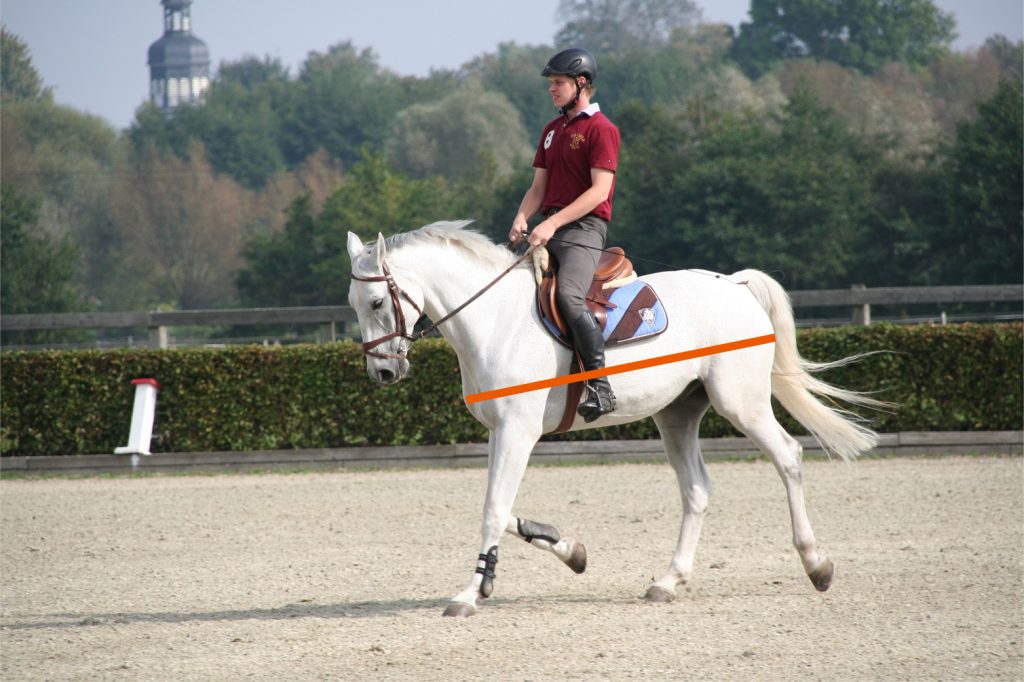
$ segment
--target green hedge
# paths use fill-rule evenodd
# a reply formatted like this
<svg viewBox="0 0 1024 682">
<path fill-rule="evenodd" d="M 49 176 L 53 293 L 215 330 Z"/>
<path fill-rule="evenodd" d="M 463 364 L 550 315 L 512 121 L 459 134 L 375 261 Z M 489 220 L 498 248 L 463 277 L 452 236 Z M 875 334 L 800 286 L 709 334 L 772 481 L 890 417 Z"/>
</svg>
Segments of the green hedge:
<svg viewBox="0 0 1024 682">
<path fill-rule="evenodd" d="M 368 379 L 360 347 L 352 342 L 284 347 L 252 346 L 161 351 L 151 350 L 11 352 L 0 354 L 0 441 L 3 455 L 36 455 L 106 453 L 127 442 L 134 391 L 129 381 L 139 377 L 154 377 L 161 383 L 152 451 L 207 451 L 451 443 L 487 440 L 485 430 L 470 416 L 463 403 L 455 353 L 441 340 L 425 340 L 415 345 L 410 356 L 413 368 L 410 378 L 392 387 L 378 387 Z M 895 412 L 870 414 L 874 428 L 884 432 L 911 430 L 1021 430 L 1024 401 L 1022 394 L 1022 325 L 878 326 L 806 330 L 798 337 L 802 354 L 812 360 L 830 360 L 865 351 L 887 351 L 826 373 L 822 378 L 847 388 L 874 392 L 877 397 L 898 404 Z M 658 437 L 651 419 L 630 425 L 565 435 L 561 439 L 621 439 Z M 701 428 L 705 438 L 734 433 L 726 422 L 710 413 Z M 800 434 L 801 430 L 787 415 L 781 414 L 786 427 Z"/>
</svg>

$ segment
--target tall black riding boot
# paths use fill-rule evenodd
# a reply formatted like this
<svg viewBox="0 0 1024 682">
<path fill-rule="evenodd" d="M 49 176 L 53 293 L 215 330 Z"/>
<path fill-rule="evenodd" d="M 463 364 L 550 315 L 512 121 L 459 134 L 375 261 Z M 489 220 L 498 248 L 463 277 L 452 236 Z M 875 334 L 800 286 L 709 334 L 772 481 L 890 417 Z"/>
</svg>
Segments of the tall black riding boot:
<svg viewBox="0 0 1024 682">
<path fill-rule="evenodd" d="M 588 311 L 571 321 L 571 328 L 575 347 L 581 358 L 584 369 L 588 371 L 605 368 L 604 341 L 600 327 L 594 316 Z M 578 414 L 588 423 L 614 410 L 616 405 L 615 396 L 606 377 L 600 377 L 586 382 L 586 396 L 577 409 Z"/>
</svg>

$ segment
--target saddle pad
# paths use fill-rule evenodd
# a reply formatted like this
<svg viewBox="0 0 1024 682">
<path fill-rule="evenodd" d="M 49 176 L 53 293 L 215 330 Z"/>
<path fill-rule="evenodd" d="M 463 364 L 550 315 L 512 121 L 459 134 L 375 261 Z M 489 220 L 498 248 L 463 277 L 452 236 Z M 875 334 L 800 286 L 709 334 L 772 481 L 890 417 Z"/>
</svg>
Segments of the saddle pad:
<svg viewBox="0 0 1024 682">
<path fill-rule="evenodd" d="M 663 305 L 652 288 L 644 282 L 638 280 L 614 290 L 609 297 L 609 301 L 612 305 L 605 308 L 607 317 L 602 333 L 607 347 L 638 340 L 662 333 L 667 328 L 668 318 Z M 571 344 L 554 323 L 542 314 L 541 317 L 547 329 L 558 340 L 571 348 Z"/>
<path fill-rule="evenodd" d="M 607 310 L 607 320 L 603 332 L 606 345 L 614 345 L 657 335 L 667 328 L 668 320 L 664 307 L 652 288 L 644 282 L 637 280 L 614 291 L 608 300 L 615 306 Z"/>
</svg>

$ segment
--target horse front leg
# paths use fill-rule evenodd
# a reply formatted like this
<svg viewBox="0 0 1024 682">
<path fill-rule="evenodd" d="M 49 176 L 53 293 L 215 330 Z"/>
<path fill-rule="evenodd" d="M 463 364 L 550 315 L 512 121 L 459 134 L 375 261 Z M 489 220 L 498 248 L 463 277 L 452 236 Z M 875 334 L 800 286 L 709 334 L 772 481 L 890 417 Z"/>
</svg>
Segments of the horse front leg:
<svg viewBox="0 0 1024 682">
<path fill-rule="evenodd" d="M 584 544 L 570 537 L 562 537 L 558 529 L 551 525 L 517 517 L 513 517 L 506 528 L 507 532 L 540 549 L 551 552 L 577 574 L 581 574 L 585 571 L 587 563 L 587 554 Z"/>
<path fill-rule="evenodd" d="M 488 481 L 481 531 L 481 544 L 476 567 L 468 586 L 454 597 L 444 612 L 445 616 L 469 616 L 476 613 L 479 599 L 490 597 L 493 591 L 498 554 L 498 545 L 500 537 L 514 522 L 511 511 L 533 447 L 541 434 L 532 435 L 521 423 L 511 426 L 506 423 L 491 431 L 489 438 Z"/>
</svg>

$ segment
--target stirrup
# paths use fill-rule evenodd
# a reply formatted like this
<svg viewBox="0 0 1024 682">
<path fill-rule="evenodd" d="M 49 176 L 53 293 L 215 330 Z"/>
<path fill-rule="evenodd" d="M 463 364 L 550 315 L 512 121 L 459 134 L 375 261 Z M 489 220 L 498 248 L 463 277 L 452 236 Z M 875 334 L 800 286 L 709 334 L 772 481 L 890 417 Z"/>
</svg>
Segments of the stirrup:
<svg viewBox="0 0 1024 682">
<path fill-rule="evenodd" d="M 586 381 L 587 397 L 577 408 L 577 413 L 588 423 L 592 422 L 604 415 L 613 412 L 616 408 L 616 402 L 615 395 L 607 384 L 603 386 L 599 384 L 597 386 Z"/>
</svg>

